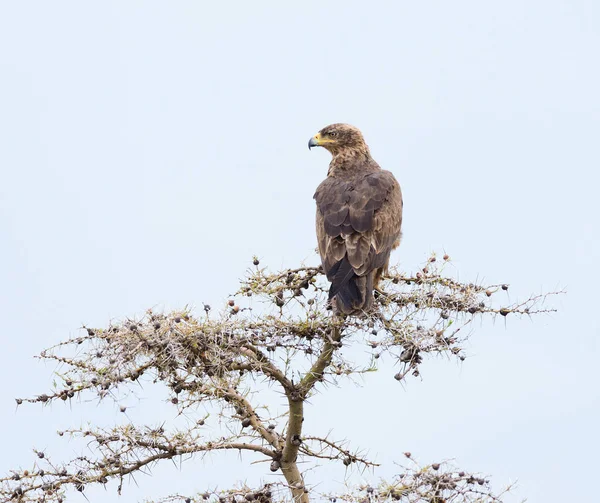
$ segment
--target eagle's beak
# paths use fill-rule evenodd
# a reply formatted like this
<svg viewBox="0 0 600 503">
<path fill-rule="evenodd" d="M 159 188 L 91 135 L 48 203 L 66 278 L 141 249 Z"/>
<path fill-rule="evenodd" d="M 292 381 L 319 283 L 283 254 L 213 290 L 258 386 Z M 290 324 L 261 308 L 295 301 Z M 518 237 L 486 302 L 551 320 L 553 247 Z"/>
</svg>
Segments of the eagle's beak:
<svg viewBox="0 0 600 503">
<path fill-rule="evenodd" d="M 311 138 L 308 143 L 309 151 L 312 147 L 319 146 L 320 146 L 320 134 L 317 134 Z"/>
</svg>

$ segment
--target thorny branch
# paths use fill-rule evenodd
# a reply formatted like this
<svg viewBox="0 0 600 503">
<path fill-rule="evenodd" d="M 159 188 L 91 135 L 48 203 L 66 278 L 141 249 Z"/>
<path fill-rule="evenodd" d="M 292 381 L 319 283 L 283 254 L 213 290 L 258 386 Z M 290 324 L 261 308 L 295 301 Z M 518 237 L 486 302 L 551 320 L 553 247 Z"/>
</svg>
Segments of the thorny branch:
<svg viewBox="0 0 600 503">
<path fill-rule="evenodd" d="M 305 400 L 321 389 L 320 382 L 337 382 L 343 377 L 374 369 L 383 353 L 391 356 L 401 368 L 393 377 L 401 382 L 410 374 L 418 377 L 420 363 L 427 354 L 441 354 L 464 360 L 465 329 L 476 316 L 530 315 L 549 311 L 542 306 L 547 295 L 533 296 L 522 302 L 498 306 L 493 300 L 508 289 L 508 285 L 483 285 L 459 282 L 442 274 L 448 257 L 438 261 L 433 255 L 419 272 L 407 275 L 394 270 L 383 280 L 374 311 L 340 319 L 328 310 L 327 285 L 318 267 L 302 267 L 272 274 L 257 264 L 221 312 L 215 313 L 207 304 L 198 316 L 187 310 L 165 314 L 148 311 L 144 317 L 111 324 L 106 329 L 84 328 L 84 334 L 43 351 L 39 358 L 60 364 L 56 389 L 31 398 L 17 399 L 17 405 L 25 402 L 46 404 L 90 395 L 115 401 L 123 413 L 127 409 L 123 403 L 133 383 L 149 379 L 170 389 L 170 401 L 181 413 L 197 414 L 200 404 L 216 407 L 217 415 L 206 415 L 186 430 L 167 432 L 164 427 L 125 425 L 107 430 L 93 427 L 58 432 L 86 439 L 91 453 L 60 464 L 50 460 L 46 453 L 38 452 L 34 470 L 16 470 L 0 480 L 0 502 L 63 501 L 71 488 L 83 493 L 87 485 L 117 481 L 120 493 L 125 476 L 146 470 L 161 460 L 220 451 L 247 451 L 268 461 L 272 472 L 283 474 L 283 480 L 254 490 L 247 487 L 202 494 L 193 500 L 216 498 L 222 501 L 286 501 L 286 490 L 294 501 L 305 503 L 321 496 L 304 479 L 299 462 L 327 460 L 370 467 L 378 466 L 362 455 L 325 436 L 305 435 L 303 430 Z M 468 502 L 473 501 L 500 502 L 500 498 L 492 495 L 485 480 L 462 472 L 446 472 L 433 465 L 407 472 L 395 482 L 375 488 L 358 489 L 337 497 L 344 501 Z M 262 378 L 287 399 L 287 410 L 283 417 L 271 415 L 258 398 L 255 384 Z M 370 351 L 367 361 L 350 361 L 340 355 L 339 348 L 349 344 L 366 344 Z M 223 431 L 224 424 L 228 434 L 214 436 L 213 430 Z M 172 495 L 163 501 L 174 501 L 180 496 Z M 285 418 L 288 424 L 277 426 Z"/>
</svg>

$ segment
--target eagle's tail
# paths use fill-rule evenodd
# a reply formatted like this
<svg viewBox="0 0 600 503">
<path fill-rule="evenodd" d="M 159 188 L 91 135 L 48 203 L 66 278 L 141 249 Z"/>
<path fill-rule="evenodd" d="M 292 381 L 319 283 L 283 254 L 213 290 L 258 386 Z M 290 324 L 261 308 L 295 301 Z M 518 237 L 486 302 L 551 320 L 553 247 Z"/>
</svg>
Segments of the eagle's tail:
<svg viewBox="0 0 600 503">
<path fill-rule="evenodd" d="M 331 282 L 331 286 L 329 292 L 329 300 L 336 298 L 336 305 L 337 309 L 345 314 L 349 314 L 358 310 L 364 310 L 369 308 L 372 302 L 373 282 L 373 274 L 370 273 L 365 276 L 359 276 L 355 273 L 346 255 L 344 258 L 335 264 L 327 273 L 328 278 Z"/>
</svg>

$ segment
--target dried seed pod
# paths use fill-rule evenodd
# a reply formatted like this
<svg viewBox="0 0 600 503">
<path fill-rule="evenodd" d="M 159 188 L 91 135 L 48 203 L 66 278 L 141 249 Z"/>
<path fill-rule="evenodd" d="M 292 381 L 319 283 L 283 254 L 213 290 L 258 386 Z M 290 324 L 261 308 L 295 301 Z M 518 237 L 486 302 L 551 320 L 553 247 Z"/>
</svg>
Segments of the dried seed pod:
<svg viewBox="0 0 600 503">
<path fill-rule="evenodd" d="M 282 307 L 284 304 L 283 296 L 283 292 L 281 291 L 279 291 L 275 296 L 275 303 L 278 307 Z"/>
</svg>

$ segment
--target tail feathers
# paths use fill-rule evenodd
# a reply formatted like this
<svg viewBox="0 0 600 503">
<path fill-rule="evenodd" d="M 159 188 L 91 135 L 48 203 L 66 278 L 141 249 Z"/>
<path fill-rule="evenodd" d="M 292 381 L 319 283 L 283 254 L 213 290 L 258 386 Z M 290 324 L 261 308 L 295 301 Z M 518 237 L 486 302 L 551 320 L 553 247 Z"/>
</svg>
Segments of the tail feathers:
<svg viewBox="0 0 600 503">
<path fill-rule="evenodd" d="M 365 280 L 365 278 L 357 276 L 348 260 L 346 256 L 334 265 L 327 274 L 328 278 L 332 283 L 329 292 L 329 300 L 336 296 L 336 303 L 339 310 L 347 314 L 364 307 L 366 294 L 365 285 L 370 282 Z M 372 286 L 372 278 L 369 278 L 371 284 Z"/>
<path fill-rule="evenodd" d="M 344 258 L 336 263 L 330 270 L 327 275 L 329 280 L 331 281 L 331 286 L 329 292 L 329 299 L 333 298 L 345 286 L 349 283 L 352 278 L 356 276 L 356 275 L 351 265 L 346 256 Z"/>
</svg>

